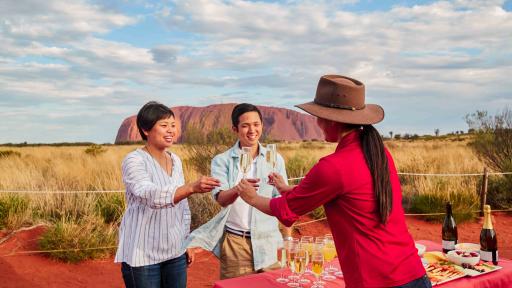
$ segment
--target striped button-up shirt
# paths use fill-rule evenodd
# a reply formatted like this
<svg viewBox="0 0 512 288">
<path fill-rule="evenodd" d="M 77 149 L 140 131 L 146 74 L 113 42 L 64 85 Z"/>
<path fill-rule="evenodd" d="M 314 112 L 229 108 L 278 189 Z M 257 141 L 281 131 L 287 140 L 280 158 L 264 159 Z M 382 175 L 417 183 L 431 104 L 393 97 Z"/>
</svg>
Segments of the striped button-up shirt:
<svg viewBox="0 0 512 288">
<path fill-rule="evenodd" d="M 123 181 L 126 188 L 126 197 L 127 207 L 119 229 L 119 242 L 115 262 L 125 262 L 131 266 L 136 267 L 154 264 L 181 256 L 185 251 L 183 244 L 190 231 L 191 216 L 187 199 L 182 200 L 178 203 L 173 202 L 176 189 L 184 184 L 184 178 L 181 161 L 177 155 L 170 153 L 173 164 L 172 176 L 167 175 L 165 171 L 152 156 L 142 149 L 137 149 L 126 156 L 122 164 Z"/>
</svg>

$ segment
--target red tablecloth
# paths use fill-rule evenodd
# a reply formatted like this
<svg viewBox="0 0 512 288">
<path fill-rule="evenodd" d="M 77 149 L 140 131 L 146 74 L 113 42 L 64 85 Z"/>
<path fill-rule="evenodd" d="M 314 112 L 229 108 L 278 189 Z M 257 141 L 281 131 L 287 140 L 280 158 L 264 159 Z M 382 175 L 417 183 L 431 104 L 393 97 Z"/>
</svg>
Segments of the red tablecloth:
<svg viewBox="0 0 512 288">
<path fill-rule="evenodd" d="M 434 287 L 449 288 L 504 288 L 512 287 L 512 260 L 501 259 L 498 265 L 504 268 L 495 272 L 475 277 L 466 277 L 442 284 Z M 289 287 L 285 284 L 276 283 L 275 279 L 280 276 L 280 270 L 256 274 L 231 279 L 221 280 L 214 283 L 214 288 L 262 288 L 275 287 L 280 288 Z M 427 251 L 441 251 L 441 245 L 431 241 L 421 240 L 417 243 L 422 243 L 427 247 Z M 324 288 L 344 288 L 345 284 L 342 278 L 337 278 L 335 281 L 328 281 Z M 306 284 L 302 287 L 310 287 L 312 284 Z M 310 280 L 315 279 L 311 276 L 306 276 Z M 289 275 L 290 271 L 285 271 L 285 275 Z M 337 262 L 335 266 L 339 268 Z"/>
</svg>

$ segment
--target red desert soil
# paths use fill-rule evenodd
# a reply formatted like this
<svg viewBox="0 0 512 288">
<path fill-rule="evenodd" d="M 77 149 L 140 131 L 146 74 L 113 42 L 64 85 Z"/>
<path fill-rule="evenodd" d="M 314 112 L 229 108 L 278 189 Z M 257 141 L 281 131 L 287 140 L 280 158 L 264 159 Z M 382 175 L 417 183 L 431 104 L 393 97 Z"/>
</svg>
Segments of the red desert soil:
<svg viewBox="0 0 512 288">
<path fill-rule="evenodd" d="M 44 231 L 44 227 L 39 227 L 28 231 L 19 232 L 8 240 L 0 245 L 0 287 L 123 287 L 119 264 L 113 264 L 113 259 L 88 261 L 78 264 L 67 264 L 52 260 L 40 254 L 24 255 L 17 254 L 11 255 L 14 251 L 18 252 L 25 251 L 38 250 L 36 242 L 39 235 Z M 189 269 L 188 278 L 188 287 L 212 287 L 219 274 L 218 260 L 210 252 L 202 252 L 197 255 L 196 263 Z M 512 259 L 512 233 L 508 232 L 512 224 L 512 215 L 494 213 L 494 220 L 499 242 L 500 257 Z M 440 242 L 441 228 L 440 224 L 429 223 L 413 217 L 408 217 L 407 222 L 411 235 L 417 240 L 422 239 Z M 459 224 L 459 242 L 474 242 L 478 243 L 480 230 L 482 225 L 481 220 L 476 222 Z M 315 236 L 329 233 L 329 228 L 324 221 L 299 227 L 297 235 L 310 235 Z M 299 222 L 312 220 L 304 216 Z M 0 239 L 6 235 L 0 233 Z"/>
</svg>

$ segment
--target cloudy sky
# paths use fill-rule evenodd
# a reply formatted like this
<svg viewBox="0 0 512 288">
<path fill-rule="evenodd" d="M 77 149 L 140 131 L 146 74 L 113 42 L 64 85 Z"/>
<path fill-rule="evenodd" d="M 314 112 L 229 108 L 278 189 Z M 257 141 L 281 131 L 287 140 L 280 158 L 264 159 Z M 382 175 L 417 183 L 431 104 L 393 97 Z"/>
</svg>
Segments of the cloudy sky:
<svg viewBox="0 0 512 288">
<path fill-rule="evenodd" d="M 183 105 L 202 106 L 217 103 L 245 102 L 289 108 L 312 99 L 320 76 L 324 74 L 343 74 L 357 78 L 366 84 L 367 102 L 381 104 L 386 111 L 386 119 L 377 126 L 381 132 L 432 134 L 437 127 L 443 133 L 468 129 L 462 117 L 477 110 L 486 110 L 494 114 L 504 106 L 512 104 L 512 57 L 512 1 L 457 0 L 453 1 L 359 1 L 355 0 L 293 1 L 194 0 L 190 1 L 105 1 L 17 0 L 0 2 L 0 106 L 1 112 L 0 143 L 26 141 L 30 143 L 73 141 L 113 142 L 122 119 L 136 113 L 142 104 L 150 100 L 157 100 L 171 106 Z"/>
</svg>

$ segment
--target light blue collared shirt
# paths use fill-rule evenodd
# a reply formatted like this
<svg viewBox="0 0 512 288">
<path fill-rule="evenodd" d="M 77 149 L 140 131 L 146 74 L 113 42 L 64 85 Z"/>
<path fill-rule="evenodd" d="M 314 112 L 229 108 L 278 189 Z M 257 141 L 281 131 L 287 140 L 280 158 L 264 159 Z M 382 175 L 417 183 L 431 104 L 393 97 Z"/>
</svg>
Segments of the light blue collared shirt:
<svg viewBox="0 0 512 288">
<path fill-rule="evenodd" d="M 253 255 L 254 270 L 258 270 L 267 267 L 277 262 L 277 247 L 282 246 L 282 236 L 278 227 L 278 220 L 274 217 L 266 214 L 256 209 L 251 209 L 251 240 Z M 185 247 L 200 247 L 206 250 L 212 251 L 218 257 L 220 257 L 220 245 L 231 206 L 223 207 L 220 212 L 209 221 L 192 232 L 185 243 Z M 214 157 L 211 163 L 212 176 L 220 180 L 221 185 L 212 191 L 212 195 L 215 199 L 218 193 L 221 191 L 227 190 L 237 185 L 237 178 L 239 171 L 239 162 L 240 154 L 239 141 L 235 145 L 228 150 Z M 257 157 L 257 172 L 258 178 L 262 180 L 257 191 L 258 194 L 268 198 L 280 197 L 280 195 L 274 187 L 265 183 L 270 171 L 265 159 L 266 148 L 259 144 L 259 153 Z M 281 155 L 277 152 L 277 157 L 276 172 L 283 176 L 284 179 L 287 179 L 285 164 Z"/>
</svg>

